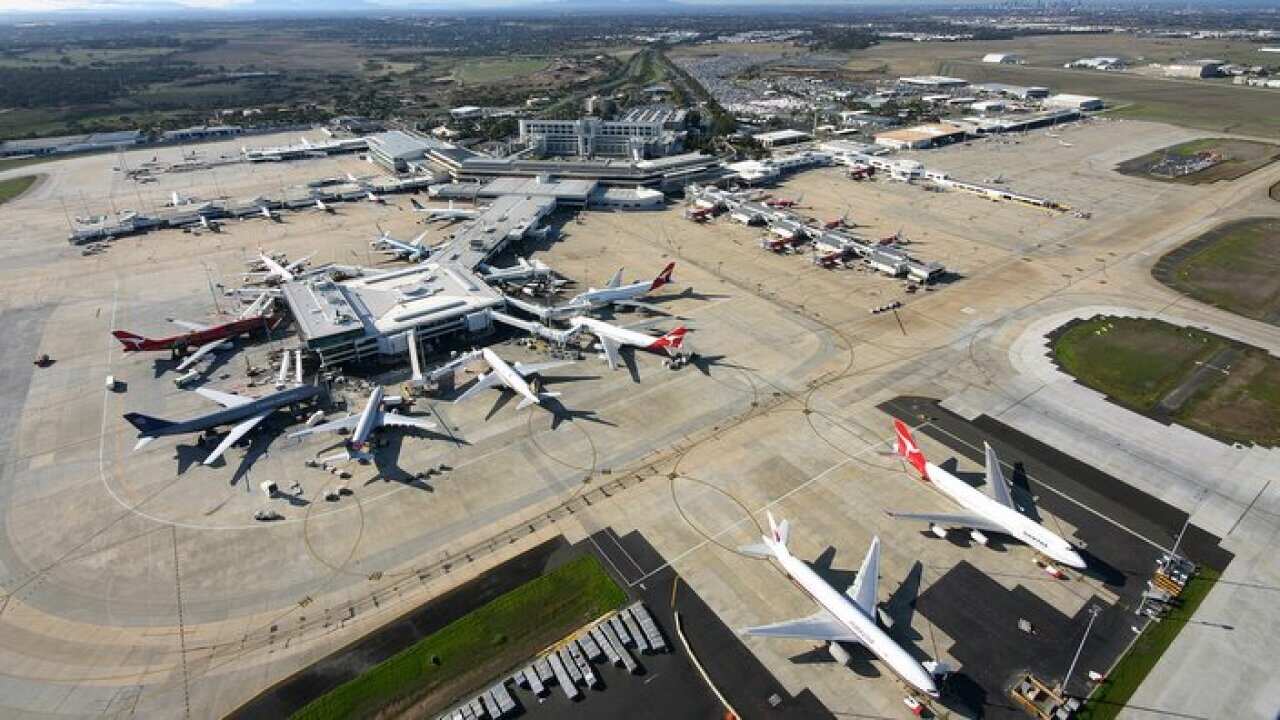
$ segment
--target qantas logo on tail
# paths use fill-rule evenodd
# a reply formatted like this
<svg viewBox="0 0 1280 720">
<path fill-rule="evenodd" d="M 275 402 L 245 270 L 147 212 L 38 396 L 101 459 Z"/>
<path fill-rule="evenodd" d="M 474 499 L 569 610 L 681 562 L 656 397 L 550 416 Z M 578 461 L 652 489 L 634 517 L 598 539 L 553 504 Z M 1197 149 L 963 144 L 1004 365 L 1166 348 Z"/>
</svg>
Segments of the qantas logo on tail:
<svg viewBox="0 0 1280 720">
<path fill-rule="evenodd" d="M 653 281 L 649 289 L 651 291 L 659 288 L 672 282 L 672 274 L 674 269 L 675 263 L 671 261 Z"/>
<path fill-rule="evenodd" d="M 682 348 L 683 342 L 688 329 L 683 326 L 680 326 L 662 336 L 649 346 L 649 349 L 654 350 L 662 349 L 666 351 L 670 354 L 674 354 Z"/>
<path fill-rule="evenodd" d="M 905 423 L 895 418 L 894 423 L 896 438 L 895 451 L 917 469 L 921 476 L 921 480 L 929 480 L 928 475 L 926 459 L 914 440 L 913 436 Z"/>
<path fill-rule="evenodd" d="M 126 331 L 117 330 L 112 333 L 125 347 L 126 351 L 133 351 L 140 350 L 148 341 L 148 339 Z"/>
</svg>

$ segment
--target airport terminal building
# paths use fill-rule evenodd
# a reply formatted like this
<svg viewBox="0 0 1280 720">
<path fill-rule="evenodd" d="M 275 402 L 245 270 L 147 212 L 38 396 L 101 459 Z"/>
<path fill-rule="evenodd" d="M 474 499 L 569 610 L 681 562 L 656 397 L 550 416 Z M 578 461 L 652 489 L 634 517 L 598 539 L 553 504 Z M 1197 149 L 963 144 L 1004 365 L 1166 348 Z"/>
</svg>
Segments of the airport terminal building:
<svg viewBox="0 0 1280 720">
<path fill-rule="evenodd" d="M 519 142 L 542 157 L 615 157 L 639 160 L 652 157 L 661 157 L 677 151 L 683 139 L 683 133 L 667 128 L 664 117 L 636 120 L 608 121 L 588 117 L 575 120 L 520 119 L 519 124 Z"/>
</svg>

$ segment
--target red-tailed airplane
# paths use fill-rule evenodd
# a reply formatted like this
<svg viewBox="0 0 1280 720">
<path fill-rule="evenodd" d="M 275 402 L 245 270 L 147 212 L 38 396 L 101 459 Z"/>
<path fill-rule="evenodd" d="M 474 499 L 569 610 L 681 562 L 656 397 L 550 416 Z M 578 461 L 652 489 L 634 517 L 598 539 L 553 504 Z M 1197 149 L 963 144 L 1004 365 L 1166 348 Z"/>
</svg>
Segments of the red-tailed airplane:
<svg viewBox="0 0 1280 720">
<path fill-rule="evenodd" d="M 786 199 L 770 198 L 765 200 L 765 204 L 769 207 L 774 208 L 797 208 L 803 197 L 803 194 L 794 199 Z"/>
<path fill-rule="evenodd" d="M 189 332 L 157 339 L 147 338 L 124 330 L 115 330 L 111 333 L 123 344 L 126 352 L 171 350 L 174 355 L 188 355 L 176 368 L 181 371 L 186 369 L 217 348 L 225 346 L 235 337 L 266 327 L 273 327 L 279 319 L 265 312 L 271 301 L 269 293 L 263 293 L 234 320 L 211 326 L 171 319 L 173 323 L 188 328 Z"/>
</svg>

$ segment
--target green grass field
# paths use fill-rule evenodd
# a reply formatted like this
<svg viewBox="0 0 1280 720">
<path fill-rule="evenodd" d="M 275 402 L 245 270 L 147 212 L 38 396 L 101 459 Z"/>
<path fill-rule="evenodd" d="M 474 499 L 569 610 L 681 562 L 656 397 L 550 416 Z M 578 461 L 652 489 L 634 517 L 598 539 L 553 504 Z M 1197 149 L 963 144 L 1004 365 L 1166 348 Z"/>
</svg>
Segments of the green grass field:
<svg viewBox="0 0 1280 720">
<path fill-rule="evenodd" d="M 465 61 L 454 68 L 453 76 L 458 82 L 481 84 L 499 82 L 521 78 L 542 71 L 548 67 L 548 60 L 541 58 L 494 58 Z"/>
<path fill-rule="evenodd" d="M 1210 334 L 1153 320 L 1102 316 L 1078 323 L 1058 337 L 1053 346 L 1054 355 L 1061 367 L 1089 387 L 1105 393 L 1114 400 L 1139 412 L 1148 412 L 1194 368 L 1196 361 L 1203 361 L 1224 345 L 1222 340 Z"/>
<path fill-rule="evenodd" d="M 1218 580 L 1218 572 L 1209 568 L 1201 568 L 1200 572 L 1188 582 L 1182 596 L 1182 607 L 1160 622 L 1150 625 L 1111 671 L 1106 682 L 1095 689 L 1088 699 L 1082 711 L 1076 716 L 1078 720 L 1111 720 L 1121 713 L 1138 688 L 1192 617 Z"/>
<path fill-rule="evenodd" d="M 21 195 L 29 189 L 37 180 L 37 176 L 33 175 L 26 175 L 18 177 L 0 181 L 0 205 L 1 205 Z"/>
<path fill-rule="evenodd" d="M 369 717 L 393 703 L 409 703 L 435 692 L 441 709 L 454 698 L 494 678 L 579 627 L 626 602 L 625 592 L 608 576 L 594 556 L 582 556 L 474 610 L 351 681 L 314 700 L 292 716 L 296 720 L 315 720 Z"/>
<path fill-rule="evenodd" d="M 1223 442 L 1253 444 L 1269 447 L 1280 446 L 1280 359 L 1262 350 L 1193 328 L 1181 327 L 1157 320 L 1100 316 L 1072 325 L 1055 336 L 1052 349 L 1060 368 L 1086 385 L 1135 412 L 1165 422 L 1172 421 Z M 1206 362 L 1219 372 L 1202 373 L 1191 386 L 1182 387 Z M 1161 400 L 1180 387 L 1186 398 L 1163 406 Z"/>
<path fill-rule="evenodd" d="M 1280 325 L 1280 218 L 1258 217 L 1229 222 L 1214 228 L 1167 255 L 1153 272 L 1158 280 L 1195 299 L 1246 317 Z"/>
</svg>

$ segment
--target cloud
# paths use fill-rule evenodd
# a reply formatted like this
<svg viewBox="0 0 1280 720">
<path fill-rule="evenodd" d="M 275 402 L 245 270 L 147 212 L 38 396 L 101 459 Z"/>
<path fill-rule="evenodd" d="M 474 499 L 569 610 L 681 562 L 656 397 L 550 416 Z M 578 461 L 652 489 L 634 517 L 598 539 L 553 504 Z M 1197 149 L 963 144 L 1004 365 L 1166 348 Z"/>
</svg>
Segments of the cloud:
<svg viewBox="0 0 1280 720">
<path fill-rule="evenodd" d="M 82 11 L 142 11 L 158 7 L 184 7 L 213 9 L 226 8 L 250 4 L 254 0 L 166 0 L 162 3 L 151 0 L 0 0 L 0 12 L 41 12 Z"/>
</svg>

